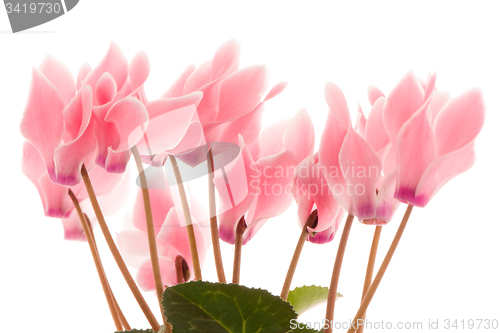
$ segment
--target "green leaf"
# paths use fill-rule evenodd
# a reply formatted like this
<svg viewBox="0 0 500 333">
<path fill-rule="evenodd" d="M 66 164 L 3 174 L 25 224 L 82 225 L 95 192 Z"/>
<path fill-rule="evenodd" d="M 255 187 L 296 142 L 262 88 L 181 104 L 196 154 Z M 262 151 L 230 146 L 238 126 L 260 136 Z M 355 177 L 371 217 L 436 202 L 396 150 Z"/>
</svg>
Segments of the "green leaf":
<svg viewBox="0 0 500 333">
<path fill-rule="evenodd" d="M 328 295 L 328 287 L 312 286 L 306 286 L 298 287 L 289 292 L 287 299 L 287 301 L 291 303 L 295 311 L 300 315 L 310 309 L 327 301 Z M 337 293 L 337 301 L 340 297 L 344 297 L 339 293 Z"/>
<path fill-rule="evenodd" d="M 286 332 L 290 330 L 290 320 L 298 318 L 290 304 L 264 290 L 250 288 L 235 284 L 225 284 L 195 281 L 169 287 L 164 291 L 162 303 L 165 315 L 173 327 L 173 333 L 187 333 L 191 332 L 218 333 L 228 332 L 233 333 L 265 333 Z"/>
<path fill-rule="evenodd" d="M 117 333 L 153 333 L 155 332 L 151 329 L 145 329 L 147 330 L 139 329 L 131 329 L 133 330 L 119 331 L 114 332 Z"/>
</svg>

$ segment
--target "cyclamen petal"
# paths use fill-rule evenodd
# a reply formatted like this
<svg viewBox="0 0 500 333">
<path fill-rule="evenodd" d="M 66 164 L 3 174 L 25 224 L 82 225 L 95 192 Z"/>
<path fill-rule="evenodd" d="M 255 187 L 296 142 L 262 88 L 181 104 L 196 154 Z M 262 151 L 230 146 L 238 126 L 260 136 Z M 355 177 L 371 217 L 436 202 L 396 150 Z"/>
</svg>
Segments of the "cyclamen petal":
<svg viewBox="0 0 500 333">
<path fill-rule="evenodd" d="M 324 95 L 327 103 L 330 109 L 330 111 L 337 120 L 340 121 L 341 125 L 346 128 L 351 127 L 351 121 L 349 111 L 345 97 L 343 93 L 339 87 L 332 82 L 328 82 L 325 87 Z"/>
<path fill-rule="evenodd" d="M 27 105 L 24 112 L 20 127 L 22 135 L 36 147 L 44 161 L 51 179 L 56 180 L 56 173 L 54 161 L 54 151 L 59 145 L 62 138 L 63 130 L 63 114 L 64 104 L 55 86 L 37 69 L 33 67 L 33 73 L 31 86 Z"/>
<path fill-rule="evenodd" d="M 384 148 L 389 142 L 389 139 L 385 130 L 383 120 L 383 109 L 385 101 L 385 97 L 381 97 L 374 103 L 372 108 L 369 114 L 366 125 L 366 140 L 375 151 L 378 152 Z"/>
<path fill-rule="evenodd" d="M 104 119 L 106 121 L 112 123 L 116 126 L 117 132 L 119 138 L 118 143 L 112 146 L 113 151 L 118 152 L 127 150 L 134 146 L 142 137 L 146 130 L 149 118 L 146 108 L 141 102 L 136 99 L 131 97 L 128 97 L 119 101 L 113 105 Z"/>
<path fill-rule="evenodd" d="M 116 43 L 112 42 L 109 47 L 107 52 L 103 59 L 86 77 L 84 83 L 89 85 L 93 88 L 95 88 L 97 82 L 105 72 L 109 73 L 113 78 L 116 83 L 117 89 L 119 91 L 125 83 L 127 78 L 128 72 L 128 64 L 125 56 L 122 51 Z"/>
<path fill-rule="evenodd" d="M 456 176 L 466 171 L 472 167 L 475 161 L 474 141 L 458 150 L 449 153 L 445 155 L 440 156 L 429 165 L 422 177 L 416 189 L 414 204 L 423 208 L 441 188 L 449 181 Z"/>
<path fill-rule="evenodd" d="M 344 175 L 347 186 L 348 195 L 350 195 L 354 207 L 344 207 L 346 211 L 355 211 L 358 218 L 362 220 L 374 216 L 376 211 L 376 185 L 381 174 L 382 170 L 382 164 L 376 153 L 353 129 L 349 129 L 339 154 L 339 164 Z"/>
<path fill-rule="evenodd" d="M 396 145 L 397 140 L 397 136 L 402 127 L 411 117 L 415 113 L 420 109 L 424 102 L 424 91 L 418 77 L 411 71 L 406 74 L 386 98 L 384 106 L 383 115 L 384 122 L 388 137 L 393 145 Z"/>
<path fill-rule="evenodd" d="M 371 85 L 368 88 L 368 99 L 371 105 L 373 106 L 377 100 L 381 97 L 385 97 L 385 96 L 381 90 L 378 87 Z"/>
<path fill-rule="evenodd" d="M 436 159 L 437 155 L 436 142 L 434 136 L 434 132 L 432 128 L 425 108 L 423 108 L 408 121 L 402 128 L 398 136 L 397 145 L 398 167 L 398 183 L 395 197 L 404 202 L 414 203 L 415 199 L 415 191 L 422 176 L 429 165 Z"/>
<path fill-rule="evenodd" d="M 230 75 L 222 81 L 220 89 L 219 104 L 219 109 L 216 120 L 218 122 L 225 122 L 234 119 L 251 111 L 256 107 L 261 100 L 268 83 L 268 69 L 264 66 L 252 66 L 238 71 Z"/>
<path fill-rule="evenodd" d="M 236 40 L 232 39 L 224 43 L 219 48 L 216 52 L 212 61 L 212 80 L 216 80 L 232 72 L 239 67 L 240 44 Z"/>
<path fill-rule="evenodd" d="M 183 95 L 184 93 L 184 87 L 187 79 L 193 72 L 195 68 L 195 64 L 191 64 L 183 71 L 179 77 L 172 85 L 161 97 L 162 98 L 166 98 L 179 97 Z"/>
<path fill-rule="evenodd" d="M 295 156 L 297 161 L 300 162 L 313 153 L 314 145 L 314 130 L 312 122 L 306 110 L 302 108 L 297 115 L 291 120 L 283 135 L 284 148 L 292 152 Z"/>
<path fill-rule="evenodd" d="M 74 80 L 73 76 L 67 66 L 54 57 L 48 55 L 43 60 L 39 67 L 40 72 L 55 86 L 60 95 L 62 100 L 65 105 L 69 103 L 74 96 L 76 92 L 75 80 Z"/>
<path fill-rule="evenodd" d="M 440 156 L 450 153 L 467 145 L 476 138 L 482 128 L 485 118 L 485 108 L 481 90 L 479 89 L 472 89 L 452 99 L 444 105 L 436 117 L 434 124 L 438 154 Z"/>
</svg>

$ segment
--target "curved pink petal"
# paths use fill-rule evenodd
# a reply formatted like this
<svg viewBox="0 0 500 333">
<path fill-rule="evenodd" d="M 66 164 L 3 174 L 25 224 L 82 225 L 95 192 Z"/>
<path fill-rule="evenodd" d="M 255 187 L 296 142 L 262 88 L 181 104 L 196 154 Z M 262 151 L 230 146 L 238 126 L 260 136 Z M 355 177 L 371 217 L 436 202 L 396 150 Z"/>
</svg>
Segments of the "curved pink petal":
<svg viewBox="0 0 500 333">
<path fill-rule="evenodd" d="M 397 145 L 398 167 L 398 183 L 395 197 L 400 200 L 411 204 L 415 204 L 415 192 L 420 180 L 428 166 L 436 159 L 437 155 L 436 144 L 433 131 L 426 110 L 422 109 L 407 122 L 405 124 L 398 135 Z"/>
<path fill-rule="evenodd" d="M 174 205 L 173 199 L 168 188 L 163 189 L 149 189 L 149 193 L 150 197 L 153 216 L 153 222 L 155 231 L 155 235 L 159 233 L 162 226 L 169 211 Z M 135 199 L 133 211 L 133 225 L 140 230 L 146 231 L 147 229 L 142 194 L 142 190 L 139 188 Z"/>
<path fill-rule="evenodd" d="M 75 81 L 71 72 L 66 65 L 65 65 L 53 56 L 47 55 L 43 60 L 39 67 L 40 72 L 54 85 L 59 93 L 64 104 L 68 104 L 70 100 L 75 96 L 76 90 Z"/>
<path fill-rule="evenodd" d="M 382 170 L 382 163 L 374 150 L 353 130 L 349 129 L 339 154 L 339 164 L 344 175 L 347 187 L 347 193 L 352 198 L 355 214 L 360 220 L 375 216 L 376 204 L 376 185 L 381 174 Z M 353 207 L 344 207 L 346 211 L 351 212 Z"/>
<path fill-rule="evenodd" d="M 449 92 L 441 91 L 434 91 L 431 96 L 431 99 L 429 104 L 429 108 L 428 112 L 430 113 L 430 120 L 433 124 L 438 114 L 446 103 L 451 99 L 451 95 Z"/>
<path fill-rule="evenodd" d="M 436 117 L 434 125 L 438 155 L 442 156 L 465 146 L 475 139 L 484 124 L 485 112 L 484 100 L 480 89 L 472 89 L 450 100 L 442 109 Z"/>
<path fill-rule="evenodd" d="M 63 114 L 64 104 L 55 86 L 37 69 L 33 67 L 33 75 L 28 100 L 20 126 L 21 134 L 36 147 L 43 159 L 51 179 L 55 179 L 56 175 L 53 157 L 55 148 L 59 146 L 63 132 Z"/>
<path fill-rule="evenodd" d="M 474 141 L 457 150 L 453 151 L 445 155 L 440 156 L 430 164 L 421 178 L 415 193 L 415 197 L 414 204 L 420 207 L 425 207 L 432 197 L 449 181 L 456 176 L 466 171 L 472 167 L 475 161 Z"/>
<path fill-rule="evenodd" d="M 138 286 L 145 291 L 155 291 L 155 284 L 152 267 L 151 261 L 148 259 L 140 266 L 137 272 L 136 278 Z M 176 276 L 175 263 L 172 259 L 161 256 L 160 255 L 159 260 L 160 272 L 163 285 L 165 286 L 169 286 L 176 283 Z"/>
<path fill-rule="evenodd" d="M 253 66 L 239 70 L 225 78 L 222 82 L 220 87 L 219 102 L 219 109 L 216 120 L 218 122 L 225 122 L 234 119 L 251 111 L 258 105 L 261 100 L 268 83 L 268 69 L 264 66 Z"/>
<path fill-rule="evenodd" d="M 418 77 L 411 71 L 406 74 L 389 94 L 386 98 L 383 110 L 383 118 L 388 137 L 393 145 L 396 145 L 398 133 L 406 122 L 410 119 L 413 114 L 417 112 L 424 103 L 424 91 Z"/>
<path fill-rule="evenodd" d="M 384 125 L 383 116 L 383 110 L 385 99 L 384 97 L 380 97 L 374 104 L 369 114 L 366 125 L 366 140 L 374 150 L 378 152 L 382 149 L 389 143 L 389 139 L 386 132 Z"/>
<path fill-rule="evenodd" d="M 318 221 L 317 226 L 310 232 L 319 232 L 327 229 L 335 219 L 339 211 L 340 207 L 336 200 L 335 200 L 325 179 L 318 165 L 314 161 L 314 157 L 310 156 L 297 166 L 295 170 L 295 175 L 297 191 L 311 200 L 316 206 L 318 214 Z M 299 214 L 300 222 L 302 226 L 306 223 L 307 219 L 312 211 L 311 207 L 307 214 Z M 306 204 L 305 200 L 302 204 Z"/>
<path fill-rule="evenodd" d="M 370 85 L 368 88 L 368 99 L 371 105 L 373 106 L 377 100 L 381 97 L 385 97 L 385 96 L 381 90 L 377 87 L 373 85 Z"/>
<path fill-rule="evenodd" d="M 228 123 L 226 127 L 222 131 L 221 135 L 219 136 L 218 141 L 225 142 L 229 142 L 238 143 L 238 138 L 240 134 L 248 145 L 252 143 L 258 138 L 261 131 L 261 120 L 264 109 L 264 104 L 261 103 L 253 110 L 251 112 Z"/>
<path fill-rule="evenodd" d="M 252 158 L 241 137 L 240 138 L 240 144 L 241 152 L 235 160 L 227 165 L 224 169 L 216 172 L 214 176 L 214 184 L 220 197 L 221 203 L 218 213 L 219 221 L 219 235 L 222 240 L 234 245 L 235 237 L 235 229 L 237 224 L 240 219 L 248 210 L 255 200 L 259 190 L 259 180 L 260 174 L 255 166 Z M 227 174 L 225 178 L 222 172 L 223 170 Z M 225 182 L 227 177 L 229 183 Z"/>
<path fill-rule="evenodd" d="M 172 85 L 164 94 L 162 94 L 161 98 L 166 98 L 179 97 L 183 95 L 184 95 L 184 87 L 187 79 L 193 72 L 195 68 L 195 64 L 191 64 L 185 69 Z"/>
<path fill-rule="evenodd" d="M 395 212 L 400 205 L 400 201 L 395 198 L 394 195 L 396 190 L 397 180 L 397 172 L 395 169 L 391 174 L 387 175 L 378 189 L 377 199 L 377 203 L 376 218 L 371 224 L 378 225 L 383 225 L 390 222 Z"/>
<path fill-rule="evenodd" d="M 43 192 L 45 205 L 44 209 L 45 211 L 45 215 L 51 217 L 68 217 L 74 207 L 72 202 L 68 195 L 68 191 L 67 187 L 56 184 L 51 181 L 46 173 L 39 178 L 39 183 L 41 188 Z"/>
<path fill-rule="evenodd" d="M 100 105 L 104 105 L 114 100 L 117 93 L 117 86 L 115 81 L 113 77 L 109 73 L 105 72 L 99 79 L 96 83 L 94 90 L 94 94 L 96 102 L 95 104 Z"/>
<path fill-rule="evenodd" d="M 199 90 L 204 86 L 212 82 L 212 71 L 211 62 L 210 60 L 201 64 L 193 70 L 191 74 L 187 78 L 184 87 L 184 94 L 192 93 L 193 92 Z"/>
<path fill-rule="evenodd" d="M 97 82 L 105 72 L 108 72 L 113 78 L 116 83 L 117 88 L 118 92 L 124 84 L 128 76 L 128 64 L 125 56 L 122 51 L 116 43 L 111 42 L 107 52 L 103 59 L 86 77 L 84 83 L 89 85 L 93 88 L 95 88 Z"/>
<path fill-rule="evenodd" d="M 119 101 L 113 105 L 104 119 L 106 121 L 115 124 L 119 138 L 118 144 L 112 147 L 113 151 L 118 152 L 124 151 L 129 149 L 137 143 L 142 137 L 146 130 L 149 118 L 146 108 L 140 101 L 132 97 L 128 97 Z"/>
<path fill-rule="evenodd" d="M 145 52 L 141 51 L 136 54 L 132 60 L 130 64 L 129 73 L 129 77 L 132 91 L 135 91 L 141 87 L 145 82 L 149 75 L 150 71 L 150 65 L 148 56 Z"/>
<path fill-rule="evenodd" d="M 206 145 L 203 129 L 201 125 L 198 121 L 194 121 L 190 123 L 190 124 L 184 136 L 180 142 L 173 148 L 166 150 L 171 154 L 186 154 L 193 151 L 197 148 Z"/>
<path fill-rule="evenodd" d="M 361 105 L 358 104 L 358 111 L 356 120 L 356 124 L 354 126 L 354 130 L 363 138 L 365 138 L 366 124 L 367 120 L 362 110 Z"/>
<path fill-rule="evenodd" d="M 86 237 L 77 212 L 75 208 L 71 213 L 69 217 L 61 219 L 64 231 L 64 239 L 71 241 L 86 241 Z"/>
<path fill-rule="evenodd" d="M 267 127 L 262 131 L 261 136 L 261 141 L 264 143 L 261 148 L 260 158 L 267 157 L 279 153 L 285 149 L 283 138 L 285 132 L 290 122 L 289 118 L 275 123 Z"/>
<path fill-rule="evenodd" d="M 273 98 L 284 91 L 288 84 L 287 82 L 281 82 L 272 87 L 266 96 L 265 95 L 264 101 L 267 101 Z"/>
<path fill-rule="evenodd" d="M 73 120 L 73 124 L 67 121 L 68 129 L 72 126 L 75 128 L 76 118 L 80 118 L 79 129 L 73 131 L 77 135 L 73 140 L 62 145 L 55 149 L 54 158 L 56 167 L 57 177 L 57 183 L 63 185 L 71 186 L 77 184 L 81 178 L 80 171 L 85 159 L 92 154 L 96 147 L 96 143 L 93 130 L 93 122 L 91 122 L 92 108 L 92 94 L 89 86 L 84 86 L 77 95 L 64 110 L 65 118 Z"/>
<path fill-rule="evenodd" d="M 92 70 L 91 66 L 87 63 L 84 63 L 80 68 L 78 74 L 77 73 L 76 85 L 76 89 L 79 90 L 83 85 L 84 80 L 85 80 L 88 75 Z"/>
<path fill-rule="evenodd" d="M 291 120 L 284 133 L 283 138 L 284 147 L 295 155 L 297 161 L 300 162 L 313 153 L 315 136 L 313 124 L 306 110 L 302 108 L 292 120 Z"/>
<path fill-rule="evenodd" d="M 289 151 L 284 151 L 278 154 L 259 159 L 256 167 L 260 172 L 260 178 L 259 183 L 260 193 L 258 193 L 255 209 L 253 213 L 248 215 L 246 220 L 248 227 L 261 220 L 273 217 L 282 214 L 293 202 L 292 192 L 294 171 L 297 161 L 293 153 Z"/>
<path fill-rule="evenodd" d="M 149 122 L 144 137 L 137 142 L 137 147 L 141 155 L 151 155 L 175 148 L 183 140 L 196 112 L 196 105 L 201 99 L 201 93 L 195 93 L 178 98 L 166 99 L 161 99 L 147 103 L 146 108 L 149 114 Z"/>
<path fill-rule="evenodd" d="M 216 80 L 232 72 L 238 68 L 239 64 L 240 45 L 236 40 L 232 39 L 222 44 L 216 52 L 212 61 L 211 68 L 212 66 L 212 80 Z"/>
<path fill-rule="evenodd" d="M 179 211 L 174 206 L 168 213 L 157 237 L 158 239 L 165 247 L 160 255 L 167 256 L 174 259 L 177 254 L 181 254 L 187 262 L 192 272 L 193 269 L 190 247 L 186 229 L 186 227 L 181 226 L 178 216 L 183 213 Z M 203 262 L 210 243 L 209 238 L 209 230 L 204 231 L 200 224 L 195 221 L 193 224 L 198 252 L 200 259 Z M 198 209 L 197 205 L 190 203 L 190 209 L 195 211 Z M 177 250 L 172 254 L 171 248 Z"/>
<path fill-rule="evenodd" d="M 131 154 L 130 150 L 126 150 L 121 152 L 117 152 L 113 151 L 111 147 L 109 147 L 104 166 L 105 170 L 110 173 L 121 173 L 125 172 L 128 162 L 130 158 Z"/>
<path fill-rule="evenodd" d="M 351 126 L 351 121 L 349 111 L 345 97 L 343 93 L 339 87 L 332 82 L 328 82 L 325 87 L 324 93 L 326 101 L 331 113 L 338 119 L 343 127 L 347 128 Z"/>
<path fill-rule="evenodd" d="M 22 171 L 27 178 L 34 184 L 40 196 L 42 204 L 45 209 L 45 197 L 41 186 L 39 180 L 42 175 L 46 173 L 46 168 L 42 158 L 35 147 L 28 141 L 24 141 L 23 146 L 23 153 L 21 167 Z"/>
<path fill-rule="evenodd" d="M 318 154 L 321 170 L 333 193 L 335 198 L 344 209 L 348 210 L 350 214 L 354 214 L 352 201 L 349 195 L 348 196 L 344 177 L 339 162 L 339 154 L 349 127 L 345 127 L 345 124 L 338 120 L 332 111 L 329 111 L 324 130 L 322 134 Z"/>
</svg>

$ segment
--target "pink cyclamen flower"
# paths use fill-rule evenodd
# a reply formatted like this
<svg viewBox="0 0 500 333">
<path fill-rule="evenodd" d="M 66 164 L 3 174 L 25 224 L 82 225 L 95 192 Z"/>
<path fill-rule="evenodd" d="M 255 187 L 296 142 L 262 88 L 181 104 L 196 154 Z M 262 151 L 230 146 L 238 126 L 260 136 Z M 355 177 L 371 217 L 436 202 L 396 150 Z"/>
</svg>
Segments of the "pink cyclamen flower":
<svg viewBox="0 0 500 333">
<path fill-rule="evenodd" d="M 332 241 L 344 217 L 345 213 L 334 198 L 331 192 L 324 176 L 319 167 L 318 153 L 315 153 L 302 161 L 296 168 L 294 178 L 294 197 L 298 206 L 298 213 L 299 223 L 302 229 L 311 214 L 316 208 L 317 212 L 317 223 L 314 228 L 308 227 L 309 234 L 307 240 L 312 243 L 323 244 Z"/>
<path fill-rule="evenodd" d="M 64 185 L 75 185 L 81 180 L 80 169 L 84 161 L 95 150 L 96 144 L 93 132 L 92 109 L 93 94 L 89 86 L 83 87 L 76 93 L 76 83 L 67 67 L 51 56 L 47 56 L 38 68 L 33 68 L 32 79 L 28 100 L 20 126 L 22 135 L 38 150 L 46 167 L 48 177 L 52 182 Z"/>
<path fill-rule="evenodd" d="M 241 134 L 247 145 L 256 140 L 260 131 L 260 119 L 263 109 L 263 103 L 281 92 L 287 84 L 283 83 L 277 84 L 262 100 L 270 77 L 267 68 L 262 65 L 257 65 L 239 69 L 239 62 L 240 48 L 239 43 L 234 40 L 229 40 L 219 47 L 213 58 L 196 67 L 190 64 L 186 69 L 162 97 L 167 98 L 179 97 L 196 92 L 201 92 L 203 97 L 197 106 L 197 110 L 207 143 L 220 141 L 238 143 L 238 135 Z"/>
<path fill-rule="evenodd" d="M 241 218 L 245 217 L 246 228 L 243 237 L 243 244 L 247 243 L 264 224 L 269 218 L 277 216 L 286 211 L 293 201 L 292 191 L 293 185 L 293 178 L 296 165 L 312 153 L 314 145 L 314 133 L 311 121 L 305 110 L 301 110 L 292 120 L 281 121 L 267 128 L 261 133 L 260 140 L 265 143 L 255 159 L 240 135 L 240 141 L 241 155 L 225 168 L 229 185 L 221 174 L 216 173 L 214 182 L 221 198 L 221 212 L 219 216 L 219 234 L 221 239 L 234 245 L 237 224 Z"/>
<path fill-rule="evenodd" d="M 420 207 L 426 206 L 430 200 L 439 190 L 445 184 L 455 176 L 471 168 L 475 160 L 474 142 L 484 123 L 485 109 L 482 93 L 480 89 L 472 89 L 458 96 L 451 99 L 448 93 L 434 90 L 435 75 L 427 83 L 423 83 L 413 72 L 409 72 L 401 80 L 387 97 L 383 109 L 383 119 L 391 144 L 395 147 L 394 153 L 397 164 L 397 185 L 395 193 L 395 197 L 403 202 Z"/>
<path fill-rule="evenodd" d="M 71 189 L 81 204 L 83 210 L 93 222 L 95 216 L 88 199 L 88 195 L 82 182 L 73 186 L 66 186 L 53 183 L 49 178 L 47 169 L 41 155 L 35 147 L 27 141 L 25 141 L 23 147 L 22 171 L 35 186 L 41 199 L 45 215 L 49 217 L 61 218 L 64 229 L 64 238 L 68 240 L 85 240 L 85 236 L 80 221 L 73 204 L 68 194 L 68 189 Z M 118 209 L 124 201 L 123 199 L 127 194 L 127 184 L 125 174 L 112 174 L 108 173 L 102 168 L 94 167 L 89 172 L 89 176 L 94 187 L 95 192 L 98 197 L 103 213 L 107 216 L 116 213 Z M 95 153 L 88 158 L 89 159 L 95 158 Z"/>
<path fill-rule="evenodd" d="M 321 140 L 319 152 L 319 165 L 335 199 L 348 214 L 355 216 L 364 223 L 382 225 L 390 221 L 399 203 L 393 196 L 396 183 L 396 169 L 390 165 L 388 160 L 381 158 L 389 148 L 382 120 L 382 108 L 384 101 L 383 97 L 377 99 L 373 106 L 369 116 L 366 121 L 360 110 L 360 123 L 355 130 L 352 126 L 349 112 L 345 98 L 340 88 L 332 83 L 327 83 L 325 90 L 325 96 L 329 109 L 327 121 Z"/>
<path fill-rule="evenodd" d="M 168 286 L 177 284 L 175 264 L 176 257 L 180 255 L 185 259 L 191 272 L 193 272 L 193 268 L 187 233 L 185 229 L 185 224 L 181 222 L 169 188 L 149 189 L 151 202 L 161 274 L 163 285 Z M 137 274 L 137 280 L 139 287 L 146 291 L 155 290 L 154 280 L 149 250 L 146 221 L 143 207 L 142 192 L 139 188 L 136 198 L 131 223 L 126 224 L 124 229 L 118 236 L 120 246 L 127 264 L 138 269 Z M 190 202 L 190 207 L 200 261 L 202 264 L 210 245 L 210 233 L 206 222 L 207 215 L 199 204 L 193 198 Z M 158 174 L 154 180 L 158 180 Z M 191 273 L 191 279 L 195 276 Z"/>
</svg>

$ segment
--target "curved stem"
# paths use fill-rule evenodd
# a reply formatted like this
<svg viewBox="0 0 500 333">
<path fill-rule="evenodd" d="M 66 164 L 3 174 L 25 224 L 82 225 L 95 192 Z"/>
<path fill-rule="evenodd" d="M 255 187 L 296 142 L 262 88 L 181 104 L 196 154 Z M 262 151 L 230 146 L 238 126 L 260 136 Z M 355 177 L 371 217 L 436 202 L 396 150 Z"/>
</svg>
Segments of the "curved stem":
<svg viewBox="0 0 500 333">
<path fill-rule="evenodd" d="M 366 314 L 366 310 L 372 299 L 385 273 L 395 251 L 403 233 L 411 213 L 413 206 L 408 205 L 407 209 L 401 223 L 388 251 L 381 266 L 378 271 L 376 276 L 366 294 L 355 317 L 354 316 L 353 322 L 356 323 Z M 354 333 L 357 328 L 352 326 L 348 331 L 348 333 Z"/>
<path fill-rule="evenodd" d="M 140 156 L 136 146 L 132 146 L 131 150 L 138 170 L 142 194 L 145 215 L 147 228 L 147 234 L 154 281 L 157 297 L 161 312 L 163 315 L 162 296 L 164 289 L 162 281 L 158 254 L 156 240 L 152 210 L 147 181 Z M 162 316 L 165 327 L 170 326 L 167 321 L 164 315 Z"/>
<path fill-rule="evenodd" d="M 280 297 L 285 301 L 286 301 L 289 291 L 294 274 L 305 242 L 309 234 L 308 231 L 308 227 L 314 228 L 317 223 L 318 214 L 316 208 L 310 215 L 303 227 L 301 234 L 298 241 L 284 282 L 281 293 Z"/>
<path fill-rule="evenodd" d="M 333 270 L 331 282 L 328 294 L 326 316 L 325 316 L 328 323 L 332 323 L 334 318 L 334 311 L 337 292 L 338 283 L 342 264 L 346 246 L 352 224 L 354 217 L 353 215 L 348 215 L 345 224 L 339 245 Z M 332 325 L 328 325 L 328 328 L 325 329 L 325 333 L 332 333 Z"/>
<path fill-rule="evenodd" d="M 197 247 L 194 229 L 192 221 L 186 194 L 182 179 L 177 163 L 176 158 L 172 155 L 170 155 L 170 158 L 173 169 L 178 187 L 185 220 L 186 224 L 186 228 L 188 235 L 189 242 L 192 260 L 195 278 L 195 280 L 201 280 L 202 278 L 201 269 Z"/>
<path fill-rule="evenodd" d="M 243 215 L 239 221 L 236 230 L 235 244 L 235 248 L 233 266 L 233 270 L 232 283 L 239 284 L 240 276 L 241 263 L 242 241 L 244 232 L 246 227 L 245 219 Z"/>
<path fill-rule="evenodd" d="M 216 211 L 215 194 L 215 187 L 213 182 L 214 178 L 214 171 L 213 156 L 212 149 L 209 149 L 207 158 L 208 174 L 209 200 L 210 225 L 213 250 L 218 279 L 219 283 L 226 283 L 225 273 L 224 272 L 219 239 L 218 227 Z"/>
<path fill-rule="evenodd" d="M 113 301 L 114 306 L 117 312 L 119 318 L 122 325 L 125 330 L 130 330 L 131 328 L 128 323 L 115 297 L 107 279 L 106 275 L 104 274 L 105 281 L 110 294 Z M 87 224 L 89 231 L 90 235 L 90 239 L 95 250 L 97 254 L 98 263 L 103 271 L 104 272 L 105 272 L 101 262 L 100 257 L 98 253 L 97 245 L 95 239 L 90 220 L 86 214 L 84 213 L 85 220 Z"/>
<path fill-rule="evenodd" d="M 99 205 L 94 191 L 87 171 L 84 164 L 82 165 L 81 174 L 93 208 L 97 219 L 104 236 L 109 248 L 122 274 L 134 296 L 146 317 L 152 327 L 153 331 L 157 331 L 161 328 L 138 288 L 135 282 L 127 268 L 125 263 L 110 233 Z"/>
<path fill-rule="evenodd" d="M 116 328 L 119 332 L 123 329 L 111 295 L 110 292 L 107 280 L 96 249 L 93 245 L 92 242 L 90 231 L 78 201 L 71 189 L 68 189 L 68 193 L 74 205 L 77 212 L 85 234 L 96 267 L 104 294 Z"/>
<path fill-rule="evenodd" d="M 378 246 L 382 229 L 382 226 L 376 226 L 373 238 L 367 266 L 365 278 L 361 302 L 366 294 L 371 284 L 372 280 L 375 263 Z M 364 324 L 358 328 L 357 332 L 362 333 L 364 330 Z M 363 317 L 363 323 L 366 316 L 365 314 Z"/>
</svg>

